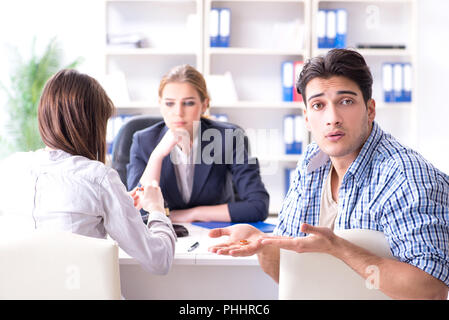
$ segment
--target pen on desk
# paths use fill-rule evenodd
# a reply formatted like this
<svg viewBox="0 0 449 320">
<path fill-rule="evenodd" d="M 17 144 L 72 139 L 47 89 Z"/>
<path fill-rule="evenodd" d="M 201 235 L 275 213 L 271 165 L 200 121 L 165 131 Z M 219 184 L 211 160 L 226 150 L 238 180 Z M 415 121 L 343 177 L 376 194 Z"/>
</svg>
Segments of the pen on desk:
<svg viewBox="0 0 449 320">
<path fill-rule="evenodd" d="M 188 250 L 188 252 L 190 252 L 197 248 L 199 246 L 199 242 L 195 242 Z"/>
</svg>

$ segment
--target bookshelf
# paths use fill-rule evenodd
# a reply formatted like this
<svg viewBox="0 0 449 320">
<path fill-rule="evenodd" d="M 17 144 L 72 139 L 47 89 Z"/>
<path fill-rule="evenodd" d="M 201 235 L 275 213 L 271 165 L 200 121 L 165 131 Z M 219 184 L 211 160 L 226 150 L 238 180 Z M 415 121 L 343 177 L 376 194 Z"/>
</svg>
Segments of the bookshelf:
<svg viewBox="0 0 449 320">
<path fill-rule="evenodd" d="M 211 113 L 227 113 L 230 122 L 236 123 L 246 129 L 250 138 L 252 153 L 256 155 L 260 162 L 262 179 L 270 195 L 270 214 L 279 213 L 285 192 L 285 168 L 294 168 L 300 157 L 299 155 L 286 155 L 283 140 L 283 119 L 286 114 L 302 114 L 303 103 L 297 102 L 283 102 L 282 97 L 281 63 L 285 61 L 303 61 L 310 57 L 310 14 L 310 1 L 228 1 L 206 0 L 204 6 L 204 75 L 209 76 L 230 72 L 234 81 L 238 99 L 233 103 L 211 100 Z M 209 33 L 210 20 L 209 13 L 212 8 L 230 8 L 231 14 L 230 47 L 223 48 L 210 46 Z M 281 35 L 282 30 L 290 30 L 291 37 Z"/>
<path fill-rule="evenodd" d="M 285 194 L 285 169 L 294 168 L 302 156 L 285 154 L 283 136 L 283 120 L 286 115 L 302 115 L 303 102 L 284 102 L 282 98 L 282 85 L 281 64 L 285 61 L 305 61 L 311 57 L 325 53 L 329 49 L 319 49 L 317 41 L 317 14 L 319 9 L 347 9 L 347 47 L 356 48 L 358 44 L 403 44 L 405 49 L 357 49 L 366 59 L 374 76 L 373 97 L 376 101 L 377 120 L 384 129 L 412 147 L 417 140 L 417 46 L 416 42 L 417 8 L 416 0 L 203 0 L 105 0 L 105 34 L 141 34 L 148 39 L 148 45 L 142 48 L 105 45 L 105 73 L 123 72 L 130 98 L 115 102 L 119 114 L 148 114 L 159 115 L 157 100 L 157 88 L 162 75 L 175 65 L 190 63 L 206 76 L 211 96 L 210 114 L 226 114 L 229 121 L 237 124 L 249 132 L 252 153 L 260 160 L 262 178 L 270 195 L 270 214 L 278 214 Z M 413 70 L 412 103 L 383 103 L 382 66 L 383 62 L 411 62 Z M 211 8 L 229 8 L 231 14 L 229 47 L 210 47 L 210 12 Z M 214 87 L 210 78 L 230 73 L 237 98 L 228 100 L 214 97 Z M 303 151 L 310 140 L 308 134 L 304 132 Z"/>
<path fill-rule="evenodd" d="M 418 133 L 417 117 L 418 111 L 417 78 L 418 65 L 417 60 L 417 0 L 313 0 L 311 5 L 312 35 L 311 55 L 314 56 L 325 53 L 328 49 L 318 49 L 318 23 L 317 14 L 319 9 L 345 9 L 347 13 L 347 47 L 355 49 L 363 55 L 373 75 L 373 97 L 376 102 L 376 120 L 384 130 L 391 133 L 402 142 L 416 149 L 418 141 Z M 412 69 L 412 102 L 388 103 L 384 102 L 383 92 L 382 63 L 411 63 Z M 399 45 L 404 48 L 385 48 L 375 49 L 359 48 L 360 45 L 373 45 L 398 47 Z"/>
<path fill-rule="evenodd" d="M 187 63 L 201 69 L 203 57 L 202 42 L 202 29 L 203 1 L 197 0 L 171 0 L 167 1 L 143 0 L 108 0 L 104 2 L 106 39 L 113 40 L 105 43 L 105 74 L 123 74 L 126 79 L 126 83 L 129 96 L 115 101 L 119 113 L 143 113 L 158 114 L 157 103 L 157 91 L 160 79 L 172 66 Z M 117 40 L 128 36 L 139 37 L 144 43 L 141 48 L 134 45 L 117 44 Z"/>
</svg>

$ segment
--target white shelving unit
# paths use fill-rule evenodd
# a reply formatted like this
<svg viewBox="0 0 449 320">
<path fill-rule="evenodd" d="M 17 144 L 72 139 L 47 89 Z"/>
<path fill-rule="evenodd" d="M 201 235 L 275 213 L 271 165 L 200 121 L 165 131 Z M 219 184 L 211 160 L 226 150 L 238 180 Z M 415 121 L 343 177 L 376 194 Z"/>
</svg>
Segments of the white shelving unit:
<svg viewBox="0 0 449 320">
<path fill-rule="evenodd" d="M 187 63 L 201 70 L 203 57 L 202 42 L 202 26 L 203 0 L 170 0 L 166 1 L 144 0 L 105 0 L 105 14 L 106 36 L 134 35 L 141 36 L 147 44 L 141 48 L 105 45 L 105 69 L 107 74 L 122 73 L 126 79 L 130 99 L 122 99 L 116 102 L 119 113 L 143 113 L 158 114 L 157 105 L 157 93 L 160 79 L 172 66 Z"/>
<path fill-rule="evenodd" d="M 230 122 L 236 123 L 249 133 L 252 153 L 257 156 L 260 162 L 262 178 L 270 195 L 270 213 L 275 214 L 279 212 L 285 193 L 285 168 L 294 168 L 302 155 L 286 155 L 283 139 L 283 120 L 286 114 L 302 115 L 303 102 L 282 102 L 281 65 L 284 61 L 305 61 L 313 56 L 323 54 L 328 50 L 318 49 L 317 43 L 316 16 L 319 9 L 330 9 L 345 8 L 348 13 L 347 46 L 355 48 L 357 44 L 404 44 L 406 49 L 358 49 L 368 62 L 374 77 L 373 97 L 376 101 L 377 119 L 381 126 L 407 144 L 412 146 L 416 140 L 417 124 L 417 87 L 416 0 L 189 0 L 168 0 L 164 1 L 138 0 L 105 0 L 106 32 L 110 34 L 140 33 L 148 39 L 149 45 L 144 48 L 121 48 L 105 46 L 105 69 L 107 73 L 124 72 L 131 101 L 115 101 L 119 114 L 159 114 L 157 102 L 157 88 L 162 75 L 175 65 L 188 63 L 196 67 L 207 78 L 227 73 L 231 74 L 237 96 L 235 101 L 215 99 L 212 91 L 210 114 L 227 114 Z M 411 62 L 413 70 L 412 103 L 383 103 L 381 65 L 385 62 Z M 209 15 L 211 8 L 229 8 L 231 12 L 230 47 L 210 47 L 209 28 Z M 305 139 L 303 149 L 309 141 Z M 373 18 L 373 11 L 379 14 Z"/>
<path fill-rule="evenodd" d="M 301 155 L 285 155 L 283 136 L 283 119 L 286 114 L 302 114 L 303 103 L 282 101 L 281 63 L 285 61 L 303 61 L 310 57 L 310 2 L 301 0 L 279 1 L 250 1 L 246 0 L 232 1 L 206 0 L 204 7 L 204 75 L 220 75 L 230 71 L 236 88 L 238 101 L 231 103 L 211 100 L 211 113 L 227 114 L 230 122 L 238 124 L 249 132 L 262 132 L 261 135 L 250 136 L 251 148 L 260 161 L 262 179 L 270 195 L 270 213 L 279 213 L 285 193 L 285 168 L 294 168 Z M 212 8 L 229 8 L 231 12 L 230 46 L 225 48 L 210 47 L 209 28 L 209 13 Z M 281 30 L 292 29 L 291 36 L 285 36 Z"/>
<path fill-rule="evenodd" d="M 376 102 L 376 120 L 384 130 L 391 133 L 402 142 L 416 149 L 418 140 L 417 109 L 418 105 L 417 74 L 418 69 L 417 58 L 417 0 L 312 0 L 312 51 L 310 55 L 314 56 L 325 53 L 328 49 L 318 49 L 317 38 L 317 13 L 319 9 L 338 9 L 342 8 L 347 10 L 347 47 L 355 49 L 364 56 L 374 77 L 373 96 Z M 412 66 L 412 103 L 385 103 L 382 88 L 382 64 L 386 62 L 410 62 Z M 404 45 L 405 49 L 357 49 L 359 44 L 386 45 Z"/>
</svg>

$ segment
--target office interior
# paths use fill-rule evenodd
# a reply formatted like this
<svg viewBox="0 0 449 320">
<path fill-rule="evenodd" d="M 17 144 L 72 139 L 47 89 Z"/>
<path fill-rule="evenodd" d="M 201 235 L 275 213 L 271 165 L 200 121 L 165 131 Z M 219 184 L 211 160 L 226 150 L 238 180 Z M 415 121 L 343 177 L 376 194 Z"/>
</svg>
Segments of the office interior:
<svg viewBox="0 0 449 320">
<path fill-rule="evenodd" d="M 346 10 L 346 37 L 344 46 L 358 49 L 365 56 L 374 76 L 373 97 L 377 103 L 377 119 L 380 126 L 417 151 L 444 173 L 449 174 L 449 142 L 446 123 L 449 118 L 449 106 L 447 102 L 449 63 L 449 44 L 447 40 L 449 2 L 442 0 L 328 0 L 268 1 L 168 0 L 164 1 L 88 0 L 6 0 L 0 2 L 0 81 L 7 89 L 11 83 L 11 75 L 17 62 L 44 51 L 49 42 L 56 39 L 61 49 L 61 66 L 78 60 L 77 70 L 92 76 L 101 82 L 117 107 L 117 114 L 107 133 L 110 145 L 123 122 L 136 115 L 160 115 L 157 103 L 157 88 L 160 78 L 170 67 L 185 63 L 191 64 L 206 76 L 212 98 L 210 116 L 237 124 L 248 131 L 252 148 L 260 158 L 262 178 L 270 194 L 269 223 L 275 224 L 288 186 L 289 173 L 295 168 L 311 138 L 306 130 L 301 130 L 301 149 L 288 153 L 284 135 L 286 119 L 291 116 L 301 118 L 303 103 L 283 95 L 283 63 L 305 61 L 330 49 L 319 47 L 319 11 Z M 194 241 L 190 238 L 180 238 L 177 244 L 177 259 L 168 277 L 148 275 L 133 258 L 120 252 L 120 278 L 122 295 L 127 299 L 279 299 L 279 287 L 260 269 L 256 257 L 240 258 L 209 256 L 206 244 L 214 243 L 207 236 L 207 230 L 198 226 L 189 226 L 189 231 L 202 245 L 191 254 L 188 250 Z M 383 67 L 386 63 L 410 65 L 411 101 L 386 102 Z M 213 19 L 210 13 L 213 8 L 230 9 L 228 44 L 211 44 Z M 9 138 L 8 94 L 0 89 L 0 160 L 13 152 L 5 143 Z M 224 287 L 228 289 L 209 291 L 212 281 L 215 288 Z M 315 299 L 326 298 L 318 291 Z M 177 290 L 168 290 L 171 284 Z"/>
</svg>

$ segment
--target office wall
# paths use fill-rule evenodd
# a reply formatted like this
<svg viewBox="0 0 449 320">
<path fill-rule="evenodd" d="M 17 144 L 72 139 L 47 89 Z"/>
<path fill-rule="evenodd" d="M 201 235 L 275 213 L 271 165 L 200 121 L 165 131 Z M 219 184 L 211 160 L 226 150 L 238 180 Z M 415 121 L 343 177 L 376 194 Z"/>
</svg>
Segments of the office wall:
<svg viewBox="0 0 449 320">
<path fill-rule="evenodd" d="M 443 0 L 420 0 L 418 9 L 419 29 L 418 39 L 419 47 L 418 55 L 419 63 L 419 74 L 420 76 L 418 80 L 420 101 L 419 102 L 419 151 L 430 161 L 446 173 L 449 174 L 449 131 L 448 129 L 449 113 L 449 43 L 447 40 L 447 35 L 449 31 L 449 21 L 447 18 L 449 11 L 449 1 Z"/>
<path fill-rule="evenodd" d="M 41 50 L 47 43 L 49 39 L 56 35 L 60 40 L 65 52 L 65 61 L 70 61 L 79 56 L 84 57 L 84 62 L 79 69 L 94 76 L 100 75 L 103 70 L 104 16 L 104 2 L 100 0 L 1 0 L 0 5 L 0 81 L 7 83 L 10 69 L 10 47 L 18 47 L 23 56 L 28 54 L 33 35 L 37 35 L 37 51 Z M 447 131 L 449 116 L 449 106 L 447 94 L 449 90 L 449 82 L 446 78 L 449 74 L 449 44 L 446 40 L 449 29 L 449 21 L 447 17 L 449 10 L 449 1 L 441 0 L 419 0 L 418 18 L 419 22 L 419 85 L 418 89 L 420 98 L 419 113 L 419 145 L 418 150 L 429 160 L 449 175 L 449 135 Z M 7 116 L 2 109 L 6 99 L 4 93 L 0 91 L 0 136 L 3 130 L 3 125 Z"/>
<path fill-rule="evenodd" d="M 64 62 L 68 63 L 79 57 L 84 57 L 84 61 L 79 69 L 94 76 L 103 72 L 104 16 L 103 9 L 104 1 L 100 0 L 4 0 L 0 2 L 0 82 L 9 85 L 9 74 L 13 67 L 13 53 L 16 47 L 24 58 L 30 56 L 32 39 L 36 36 L 36 53 L 41 53 L 52 37 L 57 37 L 64 51 Z M 4 110 L 6 99 L 5 93 L 0 89 L 0 136 L 5 135 L 4 125 L 8 116 Z M 2 153 L 0 149 L 0 157 Z"/>
</svg>

